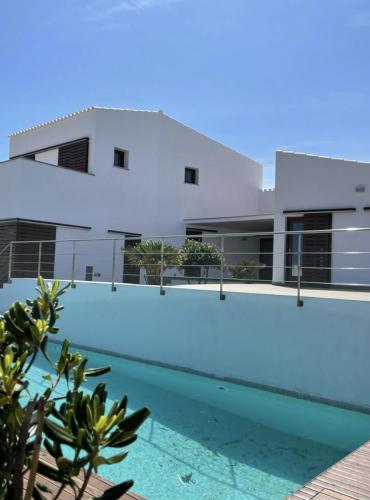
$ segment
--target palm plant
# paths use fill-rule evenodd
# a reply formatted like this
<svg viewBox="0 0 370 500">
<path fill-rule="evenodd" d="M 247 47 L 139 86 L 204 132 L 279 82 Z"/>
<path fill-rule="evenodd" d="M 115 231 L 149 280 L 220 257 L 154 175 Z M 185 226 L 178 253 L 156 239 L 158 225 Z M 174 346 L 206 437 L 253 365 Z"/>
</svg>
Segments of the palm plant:
<svg viewBox="0 0 370 500">
<path fill-rule="evenodd" d="M 255 281 L 259 279 L 259 271 L 265 267 L 265 264 L 258 261 L 250 260 L 244 260 L 233 266 L 229 266 L 229 271 L 232 277 L 239 280 L 251 281 Z"/>
<path fill-rule="evenodd" d="M 160 282 L 161 267 L 164 273 L 169 268 L 178 267 L 181 263 L 180 257 L 178 251 L 175 246 L 167 242 L 163 242 L 163 250 L 161 241 L 145 240 L 125 250 L 128 262 L 143 269 L 146 283 L 152 285 L 158 285 Z"/>
</svg>

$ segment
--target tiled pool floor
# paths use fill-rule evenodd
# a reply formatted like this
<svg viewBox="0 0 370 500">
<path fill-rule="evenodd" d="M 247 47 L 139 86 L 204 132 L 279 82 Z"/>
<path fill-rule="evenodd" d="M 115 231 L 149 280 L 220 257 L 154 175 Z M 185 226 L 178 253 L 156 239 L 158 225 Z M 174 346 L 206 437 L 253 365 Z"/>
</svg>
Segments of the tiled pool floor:
<svg viewBox="0 0 370 500">
<path fill-rule="evenodd" d="M 269 416 L 273 425 L 269 426 L 257 423 L 254 416 L 250 419 L 229 410 L 227 404 L 221 404 L 214 398 L 227 392 L 228 397 L 232 397 L 232 392 L 236 387 L 235 396 L 244 407 L 248 403 L 252 389 L 166 369 L 89 351 L 90 366 L 112 365 L 112 372 L 105 376 L 112 400 L 118 399 L 126 392 L 129 397 L 129 405 L 132 410 L 146 405 L 152 409 L 152 416 L 141 429 L 137 442 L 130 447 L 129 457 L 119 465 L 99 469 L 99 474 L 115 482 L 130 478 L 135 478 L 134 491 L 150 500 L 180 500 L 253 499 L 276 500 L 282 499 L 324 469 L 345 455 L 345 450 L 296 436 L 276 429 L 281 425 L 273 420 L 283 418 L 280 411 Z M 38 385 L 44 383 L 41 377 L 47 367 L 46 362 L 39 362 L 32 372 L 33 382 Z M 191 396 L 191 382 L 201 382 L 202 387 Z M 91 379 L 85 387 L 92 387 L 97 379 Z M 51 345 L 50 351 L 55 353 L 59 346 Z M 207 401 L 207 391 L 214 396 Z"/>
</svg>

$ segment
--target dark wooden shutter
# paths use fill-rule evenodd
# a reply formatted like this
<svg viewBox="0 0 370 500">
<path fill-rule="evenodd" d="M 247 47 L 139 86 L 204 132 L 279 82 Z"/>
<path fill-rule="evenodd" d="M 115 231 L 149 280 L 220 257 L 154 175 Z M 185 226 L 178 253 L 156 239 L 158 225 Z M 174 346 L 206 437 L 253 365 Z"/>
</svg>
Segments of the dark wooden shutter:
<svg viewBox="0 0 370 500">
<path fill-rule="evenodd" d="M 58 165 L 67 168 L 83 172 L 88 172 L 88 163 L 89 141 L 88 137 L 83 139 L 79 140 L 59 147 L 58 160 Z"/>
<path fill-rule="evenodd" d="M 303 253 L 302 257 L 303 277 L 303 282 L 330 283 L 331 279 L 331 270 L 329 269 L 331 265 L 331 233 L 322 233 L 320 234 L 305 235 L 303 239 Z M 332 213 L 306 213 L 304 216 L 304 231 L 331 229 L 332 225 Z"/>
<path fill-rule="evenodd" d="M 32 160 L 35 160 L 35 153 L 29 153 L 31 154 L 27 154 L 23 156 L 24 158 Z"/>
<path fill-rule="evenodd" d="M 13 254 L 13 267 L 12 276 L 17 277 L 33 278 L 38 276 L 38 265 L 39 243 L 22 243 L 14 245 Z M 56 240 L 56 226 L 38 224 L 23 222 L 18 222 L 16 229 L 16 241 L 35 241 Z M 54 278 L 54 273 L 55 247 L 55 242 L 43 242 L 41 249 L 41 275 L 45 278 Z"/>
<path fill-rule="evenodd" d="M 8 277 L 9 259 L 10 253 L 10 249 L 6 248 L 8 244 L 16 239 L 16 224 L 17 223 L 13 222 L 0 223 L 0 288 L 3 283 L 7 281 Z"/>
</svg>

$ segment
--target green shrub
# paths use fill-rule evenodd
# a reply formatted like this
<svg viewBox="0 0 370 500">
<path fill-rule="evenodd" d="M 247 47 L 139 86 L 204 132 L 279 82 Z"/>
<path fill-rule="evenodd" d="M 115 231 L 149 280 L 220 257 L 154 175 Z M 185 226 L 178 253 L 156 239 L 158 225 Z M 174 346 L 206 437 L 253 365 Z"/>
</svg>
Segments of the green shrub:
<svg viewBox="0 0 370 500">
<path fill-rule="evenodd" d="M 210 268 L 219 268 L 222 261 L 222 256 L 220 251 L 214 243 L 203 242 L 196 239 L 187 239 L 181 247 L 179 252 L 181 261 L 181 265 L 184 271 L 185 277 L 198 277 L 200 284 L 203 278 L 205 284 L 207 281 Z"/>
<path fill-rule="evenodd" d="M 251 261 L 243 260 L 237 265 L 228 267 L 230 273 L 233 278 L 241 280 L 251 281 L 255 281 L 259 279 L 259 270 L 264 268 L 266 266 L 258 261 L 250 260 Z"/>
<path fill-rule="evenodd" d="M 126 416 L 127 396 L 115 402 L 110 409 L 106 408 L 107 392 L 105 383 L 99 383 L 90 395 L 80 388 L 87 377 L 95 377 L 106 373 L 110 368 L 87 368 L 88 358 L 77 352 L 71 352 L 69 341 L 64 341 L 57 361 L 53 367 L 50 361 L 47 348 L 49 336 L 58 334 L 57 321 L 62 308 L 58 300 L 68 287 L 60 289 L 58 282 L 47 284 L 39 277 L 38 297 L 34 300 L 28 300 L 24 303 L 16 302 L 0 318 L 0 498 L 17 500 L 34 498 L 40 500 L 45 498 L 44 493 L 48 491 L 47 485 L 36 479 L 36 474 L 40 473 L 60 485 L 59 494 L 68 485 L 72 487 L 77 499 L 81 499 L 93 472 L 97 472 L 100 465 L 118 463 L 126 457 L 127 453 L 124 449 L 136 440 L 136 432 L 151 412 L 145 408 Z M 50 373 L 43 376 L 46 386 L 39 386 L 36 396 L 29 393 L 29 372 L 40 353 L 50 362 Z M 133 480 L 127 480 L 115 486 L 107 493 L 110 499 L 117 499 L 132 486 Z M 57 470 L 40 461 L 40 452 L 42 445 L 56 461 Z M 67 383 L 68 390 L 61 396 L 59 382 L 64 379 Z M 23 486 L 25 473 L 28 473 L 28 484 L 25 492 Z M 83 470 L 84 481 L 76 481 L 76 477 Z M 72 450 L 71 454 L 65 455 L 66 448 Z"/>
</svg>

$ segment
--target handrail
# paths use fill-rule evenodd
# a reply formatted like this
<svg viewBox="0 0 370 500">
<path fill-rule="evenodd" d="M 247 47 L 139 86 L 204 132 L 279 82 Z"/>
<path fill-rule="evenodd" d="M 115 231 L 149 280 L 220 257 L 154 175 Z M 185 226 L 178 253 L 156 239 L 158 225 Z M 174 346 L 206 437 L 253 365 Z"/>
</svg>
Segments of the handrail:
<svg viewBox="0 0 370 500">
<path fill-rule="evenodd" d="M 370 232 L 370 227 L 349 227 L 347 228 L 323 229 L 318 230 L 276 231 L 242 232 L 234 233 L 205 233 L 199 236 L 207 239 L 212 238 L 229 237 L 247 237 L 266 236 L 307 234 L 308 235 L 312 234 L 345 233 Z M 176 234 L 171 235 L 151 235 L 129 236 L 122 235 L 122 237 L 108 238 L 65 239 L 55 240 L 35 240 L 11 241 L 18 244 L 45 243 L 61 243 L 74 242 L 109 241 L 113 241 L 148 240 L 152 240 L 159 241 L 163 239 L 191 238 L 196 239 L 198 235 Z"/>
<path fill-rule="evenodd" d="M 214 241 L 220 247 L 213 254 L 220 255 L 220 264 L 187 264 L 172 267 L 178 267 L 183 270 L 199 268 L 205 276 L 194 277 L 185 275 L 173 278 L 187 280 L 205 279 L 219 283 L 219 299 L 225 300 L 224 284 L 231 281 L 242 282 L 253 281 L 246 278 L 230 278 L 231 272 L 239 267 L 255 269 L 295 270 L 290 272 L 284 281 L 286 283 L 295 283 L 297 287 L 297 306 L 302 307 L 301 286 L 308 283 L 316 284 L 321 282 L 304 280 L 304 270 L 311 270 L 370 271 L 370 262 L 362 260 L 358 262 L 359 266 L 353 266 L 351 261 L 341 263 L 346 265 L 338 265 L 338 261 L 328 264 L 324 261 L 319 265 L 306 265 L 302 258 L 310 255 L 323 256 L 352 255 L 350 256 L 370 255 L 370 250 L 353 249 L 346 251 L 305 250 L 303 243 L 305 236 L 320 234 L 351 234 L 368 232 L 370 237 L 370 227 L 349 227 L 331 229 L 284 231 L 271 231 L 224 233 L 205 233 L 198 235 L 206 241 Z M 125 236 L 110 238 L 94 238 L 42 240 L 10 241 L 0 251 L 0 257 L 9 251 L 8 270 L 8 281 L 12 279 L 13 266 L 16 262 L 18 271 L 26 275 L 33 275 L 37 265 L 37 275 L 50 272 L 50 265 L 54 266 L 54 261 L 58 245 L 66 243 L 71 245 L 71 251 L 63 251 L 58 257 L 72 256 L 72 264 L 69 268 L 68 276 L 74 289 L 82 259 L 85 264 L 90 264 L 88 260 L 91 255 L 97 256 L 104 255 L 104 262 L 109 264 L 112 268 L 103 277 L 109 276 L 112 291 L 116 291 L 117 273 L 117 263 L 122 266 L 124 256 L 128 253 L 127 242 L 141 240 L 154 240 L 160 244 L 160 250 L 148 255 L 149 259 L 152 254 L 159 257 L 159 268 L 156 274 L 144 274 L 148 278 L 157 278 L 153 282 L 159 284 L 160 295 L 165 295 L 165 289 L 168 279 L 172 279 L 166 272 L 164 249 L 164 240 L 178 240 L 182 242 L 190 238 L 197 239 L 197 235 L 175 234 L 177 235 L 145 236 Z M 297 246 L 293 250 L 276 248 L 271 252 L 249 251 L 236 251 L 234 246 L 228 251 L 224 244 L 233 238 L 243 238 L 244 242 L 247 238 L 272 237 L 297 235 Z M 90 248 L 83 247 L 81 252 L 81 246 L 91 244 L 95 242 L 110 242 L 110 257 L 107 251 L 91 253 Z M 250 261 L 259 259 L 263 256 L 274 256 L 274 262 L 270 265 L 254 263 Z M 38 245 L 35 249 L 16 252 L 18 245 L 22 246 L 27 244 Z M 288 256 L 295 257 L 281 265 L 275 261 L 278 256 Z M 219 277 L 208 276 L 208 268 L 219 269 Z M 234 262 L 237 257 L 248 256 L 256 256 L 248 261 Z M 144 261 L 139 267 L 144 268 L 152 263 Z M 354 286 L 354 283 L 335 283 L 335 285 L 347 285 Z M 226 257 L 230 257 L 232 263 L 226 262 Z M 118 262 L 119 255 L 123 258 Z M 135 276 L 141 276 L 139 271 Z M 45 244 L 52 244 L 51 248 Z M 362 286 L 360 282 L 355 286 Z M 369 282 L 366 286 L 370 286 L 370 275 Z M 124 275 L 130 275 L 123 271 Z"/>
</svg>

